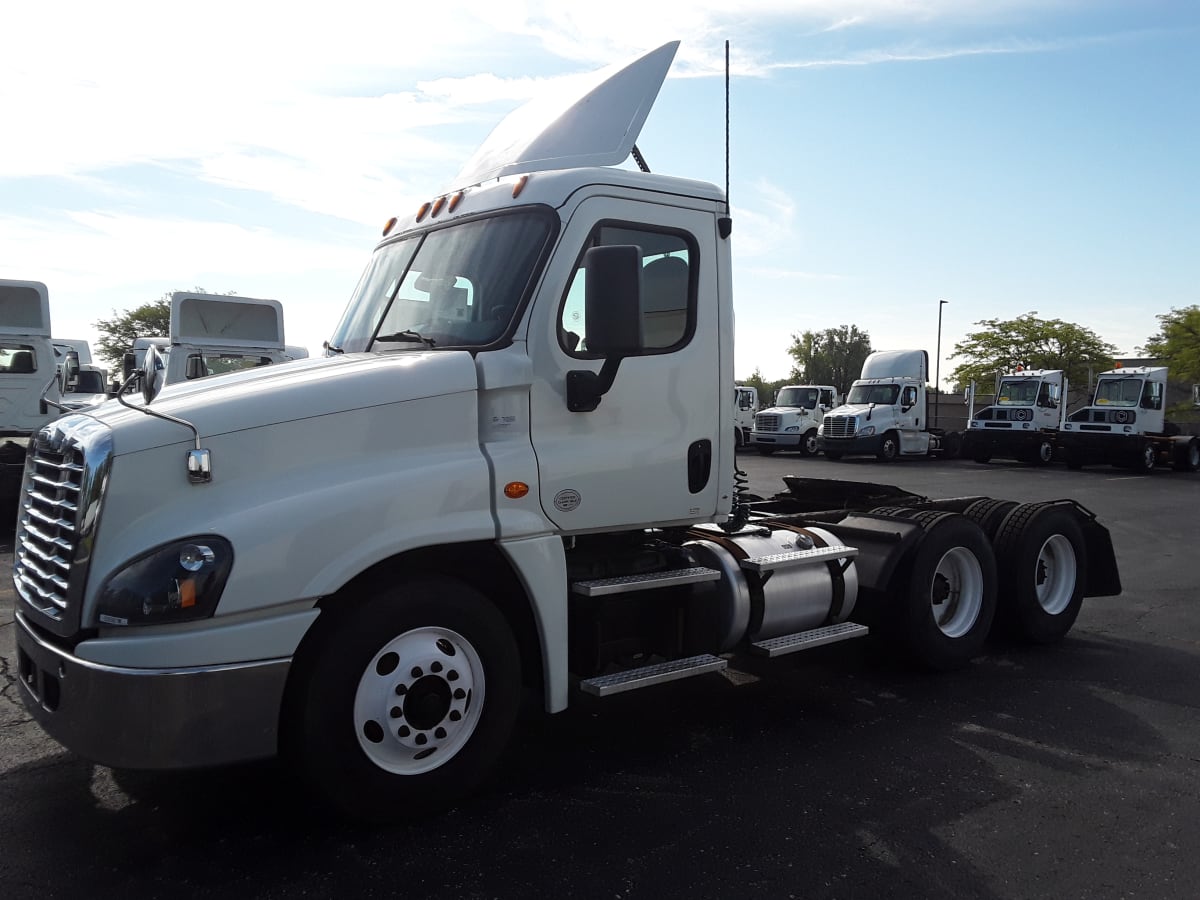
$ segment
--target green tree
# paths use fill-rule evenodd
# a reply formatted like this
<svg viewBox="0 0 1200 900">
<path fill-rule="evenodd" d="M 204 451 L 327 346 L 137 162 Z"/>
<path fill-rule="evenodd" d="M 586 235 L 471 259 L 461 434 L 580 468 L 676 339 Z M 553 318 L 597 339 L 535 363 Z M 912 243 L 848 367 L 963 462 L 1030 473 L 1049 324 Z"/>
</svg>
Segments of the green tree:
<svg viewBox="0 0 1200 900">
<path fill-rule="evenodd" d="M 100 333 L 98 343 L 99 356 L 106 360 L 111 368 L 119 372 L 124 353 L 130 349 L 135 339 L 139 337 L 169 337 L 171 294 L 167 292 L 160 299 L 121 313 L 114 309 L 112 318 L 98 320 L 92 324 Z"/>
<path fill-rule="evenodd" d="M 1200 306 L 1194 305 L 1181 309 L 1172 309 L 1169 313 L 1159 314 L 1160 332 L 1149 339 L 1141 351 L 1147 356 L 1162 360 L 1168 366 L 1171 379 L 1189 383 L 1200 383 Z"/>
<path fill-rule="evenodd" d="M 1072 384 L 1081 387 L 1088 383 L 1089 373 L 1111 368 L 1116 348 L 1085 327 L 1057 319 L 1043 320 L 1030 314 L 1009 320 L 987 319 L 976 322 L 982 329 L 968 334 L 963 340 L 956 343 L 949 358 L 963 360 L 951 374 L 951 379 L 963 386 L 974 380 L 984 389 L 992 384 L 998 373 L 1010 372 L 1021 366 L 1026 368 L 1063 370 Z"/>
<path fill-rule="evenodd" d="M 750 377 L 736 380 L 737 384 L 756 388 L 761 406 L 765 407 L 770 405 L 774 396 L 780 388 L 790 382 L 786 379 L 775 381 L 766 381 L 761 372 L 757 367 Z"/>
<path fill-rule="evenodd" d="M 795 361 L 791 375 L 792 383 L 799 381 L 811 384 L 826 384 L 835 386 L 843 394 L 853 381 L 859 377 L 864 362 L 872 350 L 869 334 L 853 325 L 845 325 L 818 332 L 807 331 L 794 336 L 788 351 Z"/>
</svg>

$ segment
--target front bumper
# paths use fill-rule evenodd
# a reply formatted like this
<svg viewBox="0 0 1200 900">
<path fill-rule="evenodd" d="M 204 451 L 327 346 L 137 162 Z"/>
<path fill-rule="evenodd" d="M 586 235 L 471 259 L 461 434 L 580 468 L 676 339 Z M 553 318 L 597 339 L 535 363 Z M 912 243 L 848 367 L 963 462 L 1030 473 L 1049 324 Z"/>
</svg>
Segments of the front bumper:
<svg viewBox="0 0 1200 900">
<path fill-rule="evenodd" d="M 986 451 L 995 456 L 1004 456 L 1025 454 L 1035 449 L 1047 436 L 1039 430 L 991 429 L 969 429 L 963 435 L 962 455 L 969 456 L 978 451 Z"/>
<path fill-rule="evenodd" d="M 804 437 L 803 433 L 761 432 L 751 431 L 750 438 L 751 444 L 760 444 L 775 447 L 799 447 Z"/>
<path fill-rule="evenodd" d="M 27 709 L 48 734 L 71 751 L 94 762 L 116 768 L 161 769 L 205 767 L 268 757 L 277 754 L 279 714 L 291 658 L 217 666 L 162 669 L 136 669 L 108 666 L 82 660 L 42 639 L 17 611 L 16 634 L 19 692 Z"/>
<path fill-rule="evenodd" d="M 845 455 L 873 455 L 878 451 L 881 435 L 872 435 L 864 437 L 840 438 L 828 438 L 819 434 L 817 439 L 820 451 L 827 453 L 831 451 Z"/>
</svg>

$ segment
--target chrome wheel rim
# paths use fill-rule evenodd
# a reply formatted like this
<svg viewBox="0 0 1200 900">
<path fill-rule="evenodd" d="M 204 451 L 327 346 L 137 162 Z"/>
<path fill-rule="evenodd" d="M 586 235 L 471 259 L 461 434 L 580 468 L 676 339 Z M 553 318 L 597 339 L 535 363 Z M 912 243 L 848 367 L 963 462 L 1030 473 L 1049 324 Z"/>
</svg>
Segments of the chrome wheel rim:
<svg viewBox="0 0 1200 900">
<path fill-rule="evenodd" d="M 468 640 L 450 629 L 425 627 L 405 632 L 391 640 L 379 650 L 361 675 L 355 697 L 353 715 L 358 742 L 365 755 L 380 769 L 399 775 L 415 775 L 434 770 L 448 761 L 469 741 L 479 722 L 484 699 L 484 674 L 481 659 Z"/>
<path fill-rule="evenodd" d="M 934 621 L 941 632 L 951 638 L 959 638 L 969 633 L 978 619 L 983 603 L 983 577 L 981 565 L 975 554 L 965 547 L 955 547 L 945 553 L 939 561 L 934 573 L 930 590 L 930 605 Z"/>
</svg>

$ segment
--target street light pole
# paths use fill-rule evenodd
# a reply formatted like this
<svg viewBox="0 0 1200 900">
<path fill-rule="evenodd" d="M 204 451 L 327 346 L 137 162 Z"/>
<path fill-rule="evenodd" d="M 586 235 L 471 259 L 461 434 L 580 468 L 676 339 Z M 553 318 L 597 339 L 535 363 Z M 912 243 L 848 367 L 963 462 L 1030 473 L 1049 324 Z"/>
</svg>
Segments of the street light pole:
<svg viewBox="0 0 1200 900">
<path fill-rule="evenodd" d="M 940 346 L 942 326 L 942 313 L 943 307 L 949 302 L 945 300 L 939 300 L 937 340 L 935 367 L 935 427 L 940 425 Z"/>
</svg>

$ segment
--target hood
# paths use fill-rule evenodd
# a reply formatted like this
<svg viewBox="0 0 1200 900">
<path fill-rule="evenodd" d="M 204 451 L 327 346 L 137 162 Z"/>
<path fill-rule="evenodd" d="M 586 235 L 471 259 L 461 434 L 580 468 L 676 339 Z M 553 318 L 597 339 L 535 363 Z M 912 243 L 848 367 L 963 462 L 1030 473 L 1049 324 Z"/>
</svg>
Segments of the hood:
<svg viewBox="0 0 1200 900">
<path fill-rule="evenodd" d="M 475 390 L 478 384 L 473 357 L 466 351 L 403 351 L 387 353 L 359 353 L 279 364 L 167 386 L 153 402 L 152 409 L 187 421 L 197 427 L 202 442 L 216 435 L 370 407 Z M 114 452 L 119 455 L 192 440 L 188 428 L 127 408 L 114 400 L 87 414 L 113 428 Z M 129 401 L 141 406 L 141 397 Z"/>
</svg>

